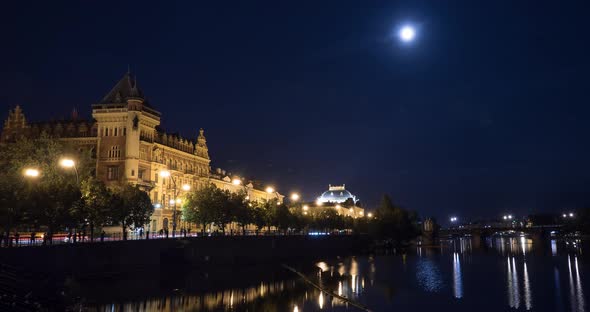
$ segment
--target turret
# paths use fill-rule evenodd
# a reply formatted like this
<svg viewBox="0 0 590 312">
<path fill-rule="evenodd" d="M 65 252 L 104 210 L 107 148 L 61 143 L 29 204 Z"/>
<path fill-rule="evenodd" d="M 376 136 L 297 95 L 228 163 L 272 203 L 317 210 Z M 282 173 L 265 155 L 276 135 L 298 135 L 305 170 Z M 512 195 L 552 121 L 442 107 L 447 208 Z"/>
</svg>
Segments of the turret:
<svg viewBox="0 0 590 312">
<path fill-rule="evenodd" d="M 5 121 L 2 133 L 0 137 L 0 141 L 3 142 L 15 140 L 19 136 L 24 135 L 27 127 L 28 127 L 25 117 L 19 105 L 17 105 L 13 110 L 9 110 L 8 118 Z"/>
<path fill-rule="evenodd" d="M 207 143 L 206 145 L 206 139 L 204 135 L 204 131 L 202 128 L 199 130 L 199 134 L 195 148 L 194 154 L 200 157 L 207 159 L 209 159 Z"/>
</svg>

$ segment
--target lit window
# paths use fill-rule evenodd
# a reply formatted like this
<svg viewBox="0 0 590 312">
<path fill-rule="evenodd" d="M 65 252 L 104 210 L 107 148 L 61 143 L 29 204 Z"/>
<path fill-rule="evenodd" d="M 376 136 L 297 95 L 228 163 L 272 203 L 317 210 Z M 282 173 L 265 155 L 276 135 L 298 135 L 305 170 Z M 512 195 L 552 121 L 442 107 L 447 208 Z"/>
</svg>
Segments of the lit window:
<svg viewBox="0 0 590 312">
<path fill-rule="evenodd" d="M 114 180 L 118 180 L 119 174 L 119 167 L 117 166 L 111 166 L 107 167 L 107 180 L 111 180 L 110 181 Z"/>
</svg>

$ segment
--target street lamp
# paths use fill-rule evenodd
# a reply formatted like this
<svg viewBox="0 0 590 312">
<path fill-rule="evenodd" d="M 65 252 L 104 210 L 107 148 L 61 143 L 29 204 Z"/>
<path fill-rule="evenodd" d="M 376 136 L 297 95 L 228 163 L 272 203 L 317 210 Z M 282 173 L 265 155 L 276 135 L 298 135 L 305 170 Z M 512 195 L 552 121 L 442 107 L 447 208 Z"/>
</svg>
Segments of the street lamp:
<svg viewBox="0 0 590 312">
<path fill-rule="evenodd" d="M 269 186 L 266 188 L 266 192 L 269 193 L 269 194 L 274 193 L 274 188 L 270 186 Z"/>
<path fill-rule="evenodd" d="M 237 179 L 233 179 L 232 182 L 233 185 L 240 185 L 242 183 L 241 180 L 236 178 Z"/>
<path fill-rule="evenodd" d="M 316 206 L 322 206 L 323 203 L 319 200 L 316 201 Z"/>
<path fill-rule="evenodd" d="M 451 217 L 450 220 L 452 222 L 456 222 L 458 220 L 457 217 Z"/>
<path fill-rule="evenodd" d="M 73 168 L 74 170 L 75 171 L 77 184 L 79 184 L 79 176 L 75 161 L 73 159 L 67 158 L 62 158 L 60 161 L 60 166 L 67 169 Z"/>
<path fill-rule="evenodd" d="M 304 211 L 307 211 L 309 209 L 308 205 L 303 205 L 303 207 L 302 207 Z"/>
<path fill-rule="evenodd" d="M 191 187 L 189 184 L 184 184 L 183 183 L 182 188 L 184 191 L 188 191 L 192 188 Z"/>
<path fill-rule="evenodd" d="M 367 215 L 368 218 L 372 218 L 373 216 L 373 214 L 369 212 Z"/>
<path fill-rule="evenodd" d="M 23 175 L 28 178 L 36 178 L 40 175 L 40 171 L 37 169 L 31 168 L 27 168 L 23 170 Z"/>
<path fill-rule="evenodd" d="M 300 199 L 300 195 L 297 193 L 292 193 L 290 198 L 292 199 L 290 200 L 294 202 L 299 200 Z"/>
<path fill-rule="evenodd" d="M 174 239 L 177 225 L 177 213 L 176 204 L 181 202 L 177 199 L 177 190 L 176 181 L 175 179 L 168 170 L 164 170 L 160 172 L 160 176 L 164 178 L 170 178 L 173 184 L 173 193 L 174 197 L 170 202 L 173 208 L 173 220 L 172 225 L 173 227 L 172 236 Z M 189 188 L 190 190 L 190 185 L 186 184 L 181 187 L 185 190 L 185 186 Z"/>
</svg>

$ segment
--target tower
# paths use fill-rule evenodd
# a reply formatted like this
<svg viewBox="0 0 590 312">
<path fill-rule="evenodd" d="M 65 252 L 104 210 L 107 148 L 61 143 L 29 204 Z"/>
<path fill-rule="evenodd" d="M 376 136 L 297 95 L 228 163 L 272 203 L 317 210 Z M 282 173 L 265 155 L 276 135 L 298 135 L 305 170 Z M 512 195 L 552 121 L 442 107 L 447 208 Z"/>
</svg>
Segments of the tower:
<svg viewBox="0 0 590 312">
<path fill-rule="evenodd" d="M 141 142 L 142 139 L 150 141 L 154 139 L 156 128 L 160 123 L 160 113 L 151 107 L 145 98 L 142 91 L 137 84 L 136 78 L 131 73 L 127 72 L 103 99 L 98 103 L 92 105 L 92 116 L 96 120 L 98 128 L 98 154 L 97 177 L 108 182 L 121 182 L 136 183 L 138 179 Z"/>
<path fill-rule="evenodd" d="M 201 128 L 199 131 L 199 135 L 197 139 L 197 142 L 195 146 L 195 155 L 207 159 L 209 159 L 207 143 L 206 145 L 206 139 L 204 135 L 204 130 Z"/>
<path fill-rule="evenodd" d="M 24 115 L 21 108 L 17 105 L 14 109 L 9 111 L 8 117 L 5 121 L 0 139 L 0 142 L 14 141 L 20 136 L 25 134 L 25 132 L 28 126 Z"/>
</svg>

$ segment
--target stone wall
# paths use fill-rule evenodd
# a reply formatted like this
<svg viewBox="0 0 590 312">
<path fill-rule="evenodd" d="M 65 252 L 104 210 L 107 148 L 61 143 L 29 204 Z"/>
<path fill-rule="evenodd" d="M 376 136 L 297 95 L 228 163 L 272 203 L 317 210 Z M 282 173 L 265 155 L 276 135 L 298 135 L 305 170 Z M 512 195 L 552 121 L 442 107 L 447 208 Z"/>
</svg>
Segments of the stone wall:
<svg viewBox="0 0 590 312">
<path fill-rule="evenodd" d="M 184 266 L 201 268 L 246 265 L 260 265 L 271 262 L 291 262 L 307 259 L 318 259 L 322 257 L 344 256 L 367 249 L 370 241 L 367 237 L 355 236 L 235 236 L 231 237 L 217 237 L 174 239 L 163 239 L 136 241 L 128 241 L 37 247 L 5 248 L 0 252 L 0 262 L 19 267 L 34 272 L 87 277 L 97 275 L 129 273 L 147 271 L 155 269 L 173 269 Z"/>
</svg>

